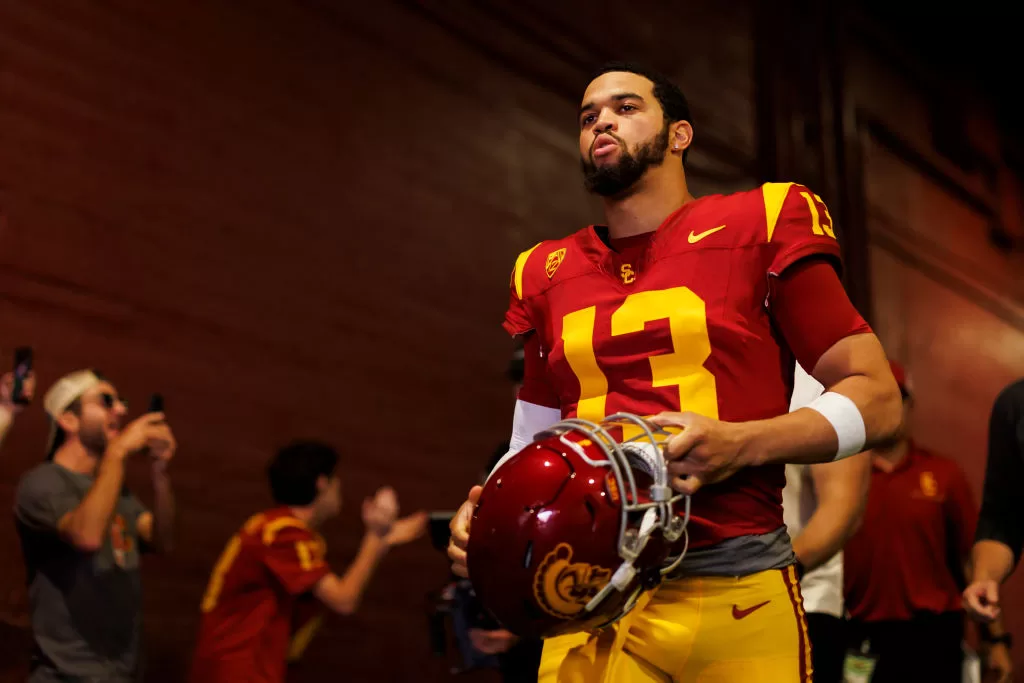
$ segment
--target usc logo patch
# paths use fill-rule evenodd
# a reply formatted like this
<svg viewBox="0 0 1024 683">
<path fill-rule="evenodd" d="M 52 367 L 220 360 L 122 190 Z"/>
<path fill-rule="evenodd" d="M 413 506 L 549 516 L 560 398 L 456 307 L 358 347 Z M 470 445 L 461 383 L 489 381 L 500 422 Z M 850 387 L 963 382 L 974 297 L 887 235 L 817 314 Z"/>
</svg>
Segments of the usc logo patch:
<svg viewBox="0 0 1024 683">
<path fill-rule="evenodd" d="M 624 284 L 632 284 L 635 280 L 635 272 L 630 264 L 623 264 L 620 269 L 620 276 Z"/>
<path fill-rule="evenodd" d="M 921 474 L 920 479 L 920 488 L 925 497 L 930 498 L 935 498 L 938 494 L 938 485 L 935 477 L 932 472 L 926 471 Z"/>
<path fill-rule="evenodd" d="M 568 543 L 561 543 L 544 558 L 534 577 L 534 596 L 543 610 L 556 618 L 571 619 L 578 615 L 592 598 L 608 583 L 611 577 L 611 571 L 599 566 L 572 562 L 573 549 Z"/>
<path fill-rule="evenodd" d="M 562 248 L 548 254 L 545 264 L 545 271 L 549 279 L 551 279 L 562 263 L 566 254 L 566 249 Z"/>
</svg>

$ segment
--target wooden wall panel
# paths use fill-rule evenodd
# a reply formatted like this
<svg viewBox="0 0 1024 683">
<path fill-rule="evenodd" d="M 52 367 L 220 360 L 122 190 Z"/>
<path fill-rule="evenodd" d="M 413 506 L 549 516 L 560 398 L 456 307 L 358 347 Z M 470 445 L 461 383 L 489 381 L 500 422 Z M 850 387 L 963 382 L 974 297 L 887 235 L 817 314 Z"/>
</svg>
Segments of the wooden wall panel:
<svg viewBox="0 0 1024 683">
<path fill-rule="evenodd" d="M 33 343 L 42 385 L 82 365 L 102 368 L 137 405 L 153 390 L 163 390 L 181 448 L 174 468 L 182 542 L 175 556 L 146 563 L 146 620 L 152 682 L 182 680 L 207 574 L 224 542 L 246 516 L 269 502 L 262 469 L 274 446 L 297 434 L 329 438 L 343 448 L 347 508 L 326 531 L 334 564 L 340 568 L 359 542 L 358 501 L 381 483 L 394 483 L 406 509 L 453 507 L 510 425 L 511 401 L 502 373 L 510 346 L 499 326 L 507 295 L 507 277 L 516 254 L 542 238 L 566 234 L 597 215 L 580 182 L 573 121 L 588 68 L 621 52 L 647 58 L 682 77 L 699 119 L 692 174 L 697 192 L 728 191 L 756 183 L 749 4 L 698 2 L 685 20 L 650 0 L 636 4 L 636 25 L 594 12 L 584 3 L 474 6 L 459 12 L 398 0 L 354 7 L 323 1 L 180 4 L 19 2 L 0 0 L 0 348 L 5 355 L 18 343 Z M 343 672 L 347 680 L 403 681 L 444 678 L 446 667 L 429 658 L 422 597 L 446 578 L 446 561 L 424 544 L 398 550 L 384 564 L 358 616 L 329 623 L 294 680 L 319 680 L 325 672 Z M 0 680 L 16 680 L 25 614 L 22 570 L 11 524 L 0 528 L 0 622 L 13 632 L 0 656 Z M 40 459 L 47 426 L 38 406 L 20 418 L 0 457 L 0 503 L 10 504 L 16 479 Z M 598 38 L 611 20 L 623 33 L 621 46 Z M 131 482 L 147 498 L 146 473 L 132 471 Z"/>
<path fill-rule="evenodd" d="M 876 117 L 944 173 L 952 177 L 966 189 L 991 198 L 993 188 L 982 173 L 963 169 L 936 151 L 936 132 L 931 115 L 945 101 L 964 106 L 966 113 L 965 129 L 961 133 L 969 142 L 994 159 L 992 118 L 975 91 L 965 84 L 956 83 L 935 72 L 900 46 L 898 37 L 881 35 L 869 28 L 855 24 L 847 28 L 855 34 L 845 64 L 845 83 L 848 96 L 861 111 Z"/>
<path fill-rule="evenodd" d="M 988 237 L 992 219 L 947 192 L 879 142 L 868 136 L 864 146 L 864 155 L 868 194 L 868 210 L 874 242 L 883 242 L 891 249 L 905 252 L 924 267 L 930 267 L 984 294 L 984 304 L 1001 307 L 1010 319 L 1024 325 L 1024 280 L 1020 275 L 1024 268 L 1024 254 L 1008 254 L 996 247 Z"/>
</svg>

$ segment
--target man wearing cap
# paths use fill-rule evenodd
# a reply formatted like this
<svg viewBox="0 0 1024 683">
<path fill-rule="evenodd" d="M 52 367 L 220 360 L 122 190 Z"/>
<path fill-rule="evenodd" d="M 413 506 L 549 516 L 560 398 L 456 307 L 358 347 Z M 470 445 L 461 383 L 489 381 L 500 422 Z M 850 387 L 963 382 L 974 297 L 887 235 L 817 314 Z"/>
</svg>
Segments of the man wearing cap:
<svg viewBox="0 0 1024 683">
<path fill-rule="evenodd" d="M 142 672 L 140 656 L 141 613 L 140 550 L 150 548 L 160 551 L 169 548 L 174 504 L 166 470 L 177 445 L 162 413 L 147 414 L 121 428 L 126 409 L 114 386 L 92 371 L 79 371 L 62 378 L 44 396 L 44 407 L 51 418 L 51 436 L 46 460 L 24 475 L 18 485 L 14 514 L 26 563 L 34 643 L 30 683 L 47 683 L 67 680 L 114 683 L 139 680 Z M 141 452 L 150 456 L 155 496 L 154 512 L 147 511 L 124 485 L 125 459 Z"/>
<path fill-rule="evenodd" d="M 904 420 L 896 440 L 890 445 L 870 451 L 872 463 L 871 483 L 862 526 L 847 544 L 844 553 L 844 588 L 853 646 L 861 651 L 860 666 L 868 659 L 873 670 L 872 683 L 917 680 L 933 683 L 960 683 L 963 669 L 961 646 L 965 625 L 961 596 L 978 514 L 965 474 L 953 460 L 926 452 L 910 438 L 909 422 L 913 401 L 903 368 L 893 362 L 892 369 L 903 397 Z M 1006 643 L 991 644 L 987 658 L 999 681 L 1008 681 L 1011 665 Z"/>
</svg>

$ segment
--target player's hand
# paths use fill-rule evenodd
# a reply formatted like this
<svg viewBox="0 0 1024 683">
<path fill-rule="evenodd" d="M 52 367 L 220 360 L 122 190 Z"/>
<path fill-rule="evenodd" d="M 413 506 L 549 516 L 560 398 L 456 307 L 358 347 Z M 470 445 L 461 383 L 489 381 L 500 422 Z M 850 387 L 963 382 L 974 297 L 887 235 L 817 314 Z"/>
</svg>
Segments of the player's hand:
<svg viewBox="0 0 1024 683">
<path fill-rule="evenodd" d="M 15 378 L 13 372 L 7 372 L 0 379 L 0 409 L 6 409 L 10 414 L 15 415 L 19 413 L 24 409 L 25 405 L 14 402 L 13 398 Z M 31 371 L 22 383 L 22 396 L 30 402 L 33 398 L 36 384 L 35 374 Z"/>
<path fill-rule="evenodd" d="M 997 618 L 1000 614 L 999 584 L 992 579 L 976 581 L 969 585 L 963 593 L 963 605 L 968 614 L 979 621 L 989 622 Z"/>
<path fill-rule="evenodd" d="M 384 542 L 391 547 L 408 543 L 421 537 L 426 533 L 428 522 L 428 514 L 424 511 L 418 511 L 418 512 L 396 520 L 392 525 L 390 530 L 384 538 Z"/>
<path fill-rule="evenodd" d="M 482 492 L 482 486 L 474 486 L 470 490 L 466 500 L 461 506 L 450 522 L 451 537 L 448 548 L 448 555 L 452 562 L 452 570 L 454 574 L 468 579 L 467 556 L 466 551 L 469 540 L 470 524 L 474 510 Z"/>
<path fill-rule="evenodd" d="M 1008 683 L 1011 679 L 1013 668 L 1012 659 L 1008 647 L 1002 643 L 997 643 L 989 646 L 985 659 L 985 669 L 986 675 L 984 680 L 996 683 Z"/>
<path fill-rule="evenodd" d="M 662 427 L 674 427 L 681 430 L 669 438 L 665 445 L 665 452 L 672 488 L 681 494 L 692 495 L 703 486 L 724 480 L 746 465 L 742 456 L 742 449 L 745 443 L 739 424 L 724 422 L 689 412 L 683 413 L 671 413 L 665 412 L 650 419 L 652 423 Z"/>
<path fill-rule="evenodd" d="M 482 654 L 489 655 L 493 655 L 503 653 L 509 650 L 519 641 L 519 637 L 512 633 L 504 629 L 494 630 L 486 630 L 473 628 L 468 631 L 472 647 Z"/>
<path fill-rule="evenodd" d="M 391 487 L 386 486 L 380 488 L 372 499 L 368 498 L 363 501 L 362 515 L 364 524 L 370 532 L 382 539 L 389 534 L 397 518 L 399 510 L 399 505 L 396 493 Z"/>
<path fill-rule="evenodd" d="M 163 413 L 149 413 L 138 418 L 127 425 L 108 445 L 106 452 L 108 456 L 122 459 L 149 449 L 160 450 L 166 458 L 172 457 L 176 445 L 172 432 L 167 424 Z M 162 451 L 169 451 L 169 456 Z"/>
</svg>

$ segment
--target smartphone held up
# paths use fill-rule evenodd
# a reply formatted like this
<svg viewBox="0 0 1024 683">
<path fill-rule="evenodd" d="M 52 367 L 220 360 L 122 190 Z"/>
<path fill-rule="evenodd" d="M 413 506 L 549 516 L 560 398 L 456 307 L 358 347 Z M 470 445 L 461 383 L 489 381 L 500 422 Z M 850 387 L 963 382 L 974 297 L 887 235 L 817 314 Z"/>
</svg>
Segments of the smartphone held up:
<svg viewBox="0 0 1024 683">
<path fill-rule="evenodd" d="M 12 403 L 23 406 L 30 404 L 30 398 L 25 391 L 25 385 L 32 371 L 33 359 L 33 349 L 30 347 L 20 347 L 15 350 L 13 374 L 14 378 L 12 393 Z"/>
</svg>

